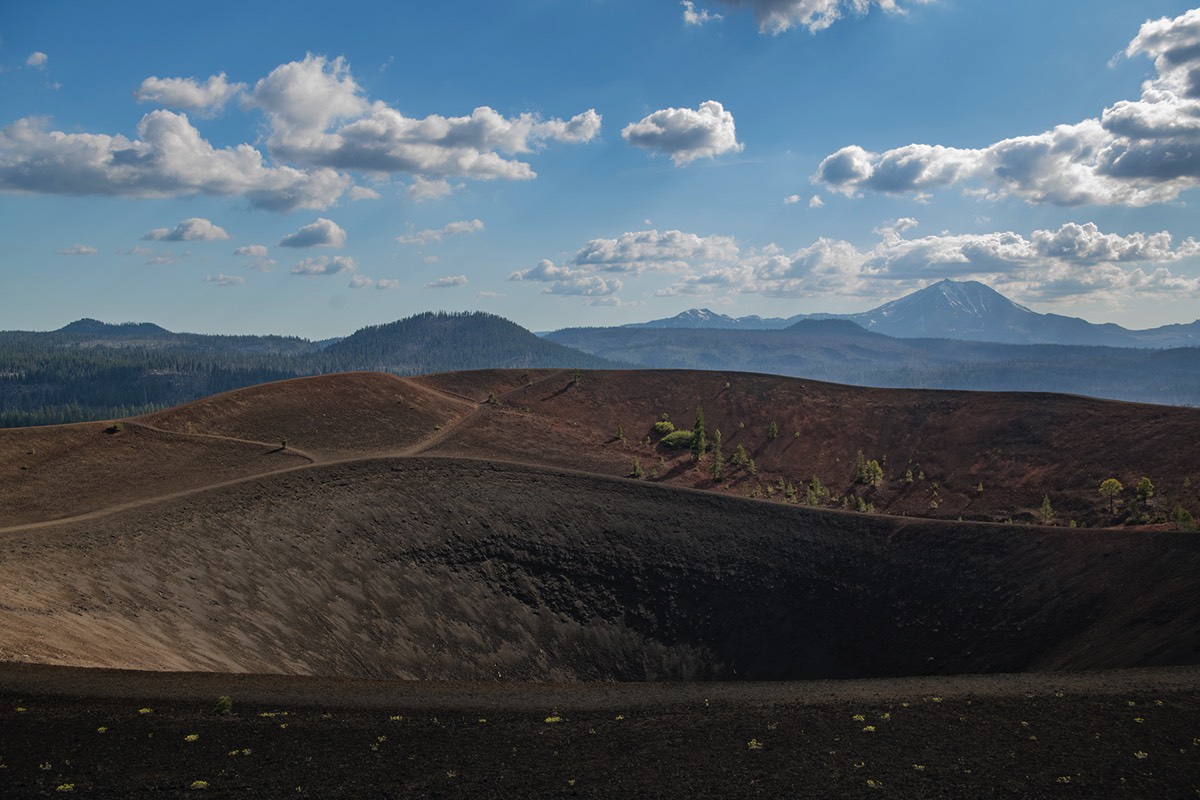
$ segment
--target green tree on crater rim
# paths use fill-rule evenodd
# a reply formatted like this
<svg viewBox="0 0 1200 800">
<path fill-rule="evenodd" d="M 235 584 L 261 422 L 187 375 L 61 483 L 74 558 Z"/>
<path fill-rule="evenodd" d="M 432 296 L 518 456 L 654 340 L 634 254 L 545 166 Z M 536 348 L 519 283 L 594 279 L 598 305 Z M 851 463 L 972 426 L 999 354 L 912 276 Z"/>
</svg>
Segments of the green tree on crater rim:
<svg viewBox="0 0 1200 800">
<path fill-rule="evenodd" d="M 1155 495 L 1155 488 L 1149 477 L 1143 476 L 1136 485 L 1135 490 L 1136 497 L 1143 510 L 1148 508 L 1150 499 Z"/>
<path fill-rule="evenodd" d="M 1102 482 L 1099 488 L 1099 492 L 1103 495 L 1108 498 L 1110 514 L 1115 514 L 1116 497 L 1124 490 L 1124 486 L 1115 478 L 1110 477 Z"/>
<path fill-rule="evenodd" d="M 1054 511 L 1048 495 L 1044 495 L 1042 503 L 1039 512 L 1039 517 L 1042 523 L 1048 525 L 1054 520 Z"/>
<path fill-rule="evenodd" d="M 724 474 L 724 459 L 722 449 L 722 438 L 720 430 L 718 428 L 714 434 L 713 446 L 710 470 L 712 477 L 715 482 L 719 482 L 723 480 Z"/>
<path fill-rule="evenodd" d="M 693 461 L 699 461 L 703 456 L 707 449 L 707 445 L 704 415 L 701 407 L 697 405 L 691 445 L 691 450 L 693 457 Z"/>
</svg>

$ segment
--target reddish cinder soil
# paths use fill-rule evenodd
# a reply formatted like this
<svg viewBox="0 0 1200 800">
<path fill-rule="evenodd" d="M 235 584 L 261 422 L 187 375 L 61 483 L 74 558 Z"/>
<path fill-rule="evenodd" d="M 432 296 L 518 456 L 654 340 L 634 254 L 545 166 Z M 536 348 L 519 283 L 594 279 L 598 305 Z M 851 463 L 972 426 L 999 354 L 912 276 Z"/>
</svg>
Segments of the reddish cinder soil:
<svg viewBox="0 0 1200 800">
<path fill-rule="evenodd" d="M 1110 474 L 1131 487 L 1145 473 L 1158 487 L 1148 517 L 1175 501 L 1198 511 L 1193 443 L 1200 440 L 1200 411 L 1041 395 L 873 390 L 740 373 L 488 371 L 405 379 L 360 373 L 267 384 L 126 422 L 0 431 L 0 619 L 0 797 L 75 793 L 97 796 L 240 796 L 1035 797 L 1193 797 L 1200 788 L 1200 535 L 1143 527 L 1116 527 L 1132 508 L 1110 515 L 1095 487 Z M 717 483 L 685 453 L 663 451 L 651 427 L 664 413 L 685 429 L 699 404 L 728 457 L 740 443 L 757 461 L 758 473 L 733 469 Z M 788 503 L 778 488 L 816 474 L 838 496 L 859 495 L 887 514 L 867 514 Z M 1043 495 L 1089 529 L 970 521 L 1032 517 Z M 857 452 L 886 462 L 884 485 L 870 489 L 852 481 Z M 235 697 L 233 717 L 211 713 L 221 694 Z M 625 478 L 635 457 L 646 472 L 641 480 Z"/>
<path fill-rule="evenodd" d="M 449 385 L 484 404 L 490 392 L 503 400 L 458 428 L 430 452 L 504 458 L 626 476 L 637 457 L 648 480 L 746 495 L 757 489 L 765 498 L 782 499 L 783 489 L 768 495 L 781 479 L 799 488 L 815 474 L 836 495 L 860 495 L 881 513 L 949 519 L 1039 522 L 1037 511 L 1046 495 L 1052 500 L 1056 525 L 1073 521 L 1095 527 L 1116 524 L 1129 512 L 1135 483 L 1146 475 L 1157 487 L 1150 511 L 1161 514 L 1178 503 L 1200 515 L 1200 466 L 1192 452 L 1200 437 L 1200 409 L 1134 404 L 1063 395 L 862 388 L 756 374 L 659 370 L 585 372 L 577 383 L 569 370 L 555 373 L 513 390 L 510 373 L 478 372 L 416 379 L 433 386 Z M 688 452 L 661 448 L 652 426 L 665 414 L 679 428 L 691 430 L 697 406 L 703 408 L 709 442 L 720 429 L 727 460 L 740 444 L 756 462 L 757 475 L 727 465 L 725 481 L 713 482 L 704 463 L 696 469 Z M 1097 487 L 1107 477 L 1117 477 L 1127 488 L 1121 514 L 1110 515 Z M 882 461 L 885 479 L 878 488 L 854 483 L 857 456 Z M 767 428 L 775 421 L 780 435 L 769 441 Z M 905 483 L 905 471 L 912 471 L 913 483 Z M 619 426 L 627 440 L 615 438 Z"/>
</svg>

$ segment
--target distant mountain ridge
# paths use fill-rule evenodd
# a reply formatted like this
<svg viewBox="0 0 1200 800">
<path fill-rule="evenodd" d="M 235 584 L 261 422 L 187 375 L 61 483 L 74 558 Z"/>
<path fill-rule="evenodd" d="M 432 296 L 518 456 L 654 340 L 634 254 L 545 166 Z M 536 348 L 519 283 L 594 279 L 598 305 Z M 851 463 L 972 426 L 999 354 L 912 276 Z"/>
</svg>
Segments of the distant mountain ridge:
<svg viewBox="0 0 1200 800">
<path fill-rule="evenodd" d="M 475 313 L 425 313 L 384 325 L 365 327 L 345 338 L 315 342 L 296 337 L 209 335 L 173 332 L 152 323 L 111 324 L 85 318 L 48 332 L 0 331 L 0 427 L 51 424 L 132 416 L 195 400 L 216 393 L 270 381 L 335 372 L 374 371 L 405 375 L 489 368 L 618 368 L 626 365 L 542 339 L 518 325 L 493 314 Z"/>
<path fill-rule="evenodd" d="M 621 327 L 634 328 L 749 330 L 780 330 L 806 319 L 843 319 L 852 321 L 867 330 L 899 338 L 940 338 L 1013 344 L 1051 344 L 1149 348 L 1188 347 L 1200 346 L 1200 320 L 1186 324 L 1173 324 L 1145 330 L 1131 330 L 1112 323 L 1092 323 L 1079 318 L 1038 313 L 1013 301 L 981 282 L 946 279 L 868 311 L 852 314 L 801 314 L 786 318 L 733 317 L 706 309 L 691 309 L 673 317 Z"/>
</svg>

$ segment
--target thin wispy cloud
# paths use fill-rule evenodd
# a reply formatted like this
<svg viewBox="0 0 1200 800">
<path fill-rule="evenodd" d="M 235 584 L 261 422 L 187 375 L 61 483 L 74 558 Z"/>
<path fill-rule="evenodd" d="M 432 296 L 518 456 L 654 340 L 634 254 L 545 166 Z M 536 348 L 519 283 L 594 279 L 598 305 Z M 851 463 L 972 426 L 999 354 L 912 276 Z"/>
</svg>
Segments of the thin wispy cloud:
<svg viewBox="0 0 1200 800">
<path fill-rule="evenodd" d="M 299 262 L 290 270 L 293 275 L 312 276 L 332 275 L 355 271 L 358 267 L 353 257 L 343 256 L 321 256 L 306 258 Z"/>
<path fill-rule="evenodd" d="M 478 219 L 451 222 L 439 229 L 428 229 L 396 237 L 395 241 L 400 244 L 411 245 L 425 245 L 442 242 L 444 238 L 480 232 L 484 229 L 484 223 Z"/>
<path fill-rule="evenodd" d="M 934 0 L 716 0 L 730 9 L 750 8 L 761 32 L 768 34 L 780 34 L 797 27 L 805 28 L 811 33 L 822 31 L 847 16 L 866 16 L 873 6 L 892 14 L 904 14 L 907 6 L 926 4 Z"/>
<path fill-rule="evenodd" d="M 454 276 L 447 276 L 436 279 L 426 284 L 426 288 L 432 288 L 436 289 L 445 288 L 454 288 L 464 286 L 470 283 L 466 275 L 456 275 Z"/>
<path fill-rule="evenodd" d="M 60 255 L 69 255 L 80 256 L 95 255 L 99 252 L 95 247 L 88 245 L 78 243 L 56 251 Z"/>
</svg>

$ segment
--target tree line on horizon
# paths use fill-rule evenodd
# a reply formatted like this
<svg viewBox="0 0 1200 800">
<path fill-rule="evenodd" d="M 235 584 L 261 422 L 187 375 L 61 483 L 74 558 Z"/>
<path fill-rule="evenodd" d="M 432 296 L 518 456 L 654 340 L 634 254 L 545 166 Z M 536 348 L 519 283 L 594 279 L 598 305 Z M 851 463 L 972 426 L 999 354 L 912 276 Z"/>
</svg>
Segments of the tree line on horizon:
<svg viewBox="0 0 1200 800">
<path fill-rule="evenodd" d="M 16 427 L 119 418 L 156 411 L 226 391 L 267 382 L 333 372 L 367 370 L 403 375 L 488 368 L 603 368 L 617 366 L 614 362 L 549 342 L 500 317 L 477 312 L 430 312 L 393 323 L 364 328 L 347 338 L 326 345 L 289 337 L 217 336 L 172 333 L 152 326 L 105 325 L 88 320 L 51 332 L 0 332 L 0 427 Z"/>
</svg>

